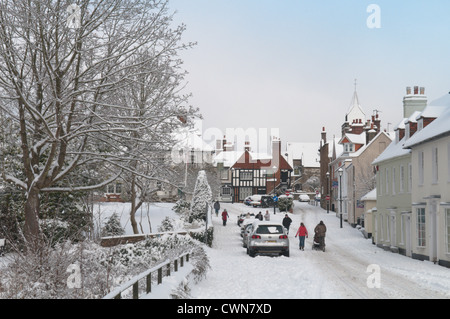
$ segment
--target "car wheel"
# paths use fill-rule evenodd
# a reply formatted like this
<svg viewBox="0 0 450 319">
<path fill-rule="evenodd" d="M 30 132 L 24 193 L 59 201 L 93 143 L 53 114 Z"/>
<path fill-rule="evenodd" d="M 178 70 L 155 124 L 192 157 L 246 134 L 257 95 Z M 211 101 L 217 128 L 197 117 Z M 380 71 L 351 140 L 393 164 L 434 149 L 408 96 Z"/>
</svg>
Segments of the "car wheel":
<svg viewBox="0 0 450 319">
<path fill-rule="evenodd" d="M 290 257 L 290 255 L 289 250 L 285 252 L 282 254 L 286 257 Z"/>
<path fill-rule="evenodd" d="M 248 253 L 250 257 L 255 257 L 256 256 L 256 252 L 254 250 L 248 249 Z"/>
</svg>

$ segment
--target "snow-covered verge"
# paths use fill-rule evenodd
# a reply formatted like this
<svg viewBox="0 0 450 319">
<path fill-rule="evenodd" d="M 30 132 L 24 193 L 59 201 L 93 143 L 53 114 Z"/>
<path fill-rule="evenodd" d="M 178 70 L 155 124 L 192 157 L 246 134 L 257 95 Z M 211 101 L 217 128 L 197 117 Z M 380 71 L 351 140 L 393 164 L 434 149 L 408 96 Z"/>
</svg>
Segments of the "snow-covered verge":
<svg viewBox="0 0 450 319">
<path fill-rule="evenodd" d="M 193 274 L 188 276 L 188 281 L 195 283 L 200 280 L 208 266 L 208 260 L 201 249 L 203 245 L 189 236 L 169 235 L 163 235 L 158 238 L 150 239 L 137 243 L 108 248 L 101 247 L 97 244 L 89 241 L 77 244 L 64 243 L 53 247 L 43 247 L 37 254 L 9 253 L 4 257 L 0 257 L 0 267 L 2 275 L 0 279 L 0 298 L 41 299 L 52 299 L 77 298 L 96 299 L 101 298 L 114 288 L 142 272 L 167 259 L 173 259 L 182 253 L 195 247 L 200 251 L 192 261 Z M 179 218 L 172 210 L 173 204 L 159 203 L 152 203 L 143 207 L 151 210 L 142 209 L 142 225 L 152 225 L 152 229 L 158 229 L 165 218 L 169 217 L 174 220 L 175 227 L 182 227 Z M 121 224 L 125 227 L 125 235 L 131 235 L 132 231 L 129 225 L 129 203 L 103 203 L 96 206 L 96 217 L 99 228 L 108 217 L 115 213 L 121 216 Z M 173 295 L 180 296 L 188 296 L 189 284 L 184 280 L 184 288 L 177 286 Z M 80 275 L 79 285 L 69 281 L 77 276 L 77 268 Z"/>
<path fill-rule="evenodd" d="M 211 264 L 211 270 L 205 279 L 193 288 L 191 294 L 193 298 L 206 299 L 297 299 L 312 298 L 316 299 L 391 298 L 439 298 L 450 299 L 450 269 L 427 262 L 420 261 L 383 250 L 373 245 L 370 239 L 365 239 L 361 232 L 344 222 L 343 229 L 339 225 L 339 220 L 333 212 L 328 213 L 320 208 L 296 201 L 293 213 L 289 215 L 293 221 L 290 228 L 290 257 L 280 257 L 258 256 L 254 258 L 249 257 L 243 247 L 239 227 L 235 224 L 239 213 L 266 211 L 241 204 L 223 204 L 231 218 L 226 227 L 221 226 L 220 217 L 212 217 L 215 225 L 214 244 L 212 248 L 206 248 Z M 312 250 L 313 229 L 322 219 L 327 227 L 326 252 Z M 301 221 L 304 222 L 309 232 L 304 251 L 298 249 L 298 239 L 294 237 Z M 271 220 L 281 221 L 285 214 L 277 213 L 275 216 L 270 208 Z M 379 287 L 376 286 L 376 269 L 379 270 Z"/>
</svg>

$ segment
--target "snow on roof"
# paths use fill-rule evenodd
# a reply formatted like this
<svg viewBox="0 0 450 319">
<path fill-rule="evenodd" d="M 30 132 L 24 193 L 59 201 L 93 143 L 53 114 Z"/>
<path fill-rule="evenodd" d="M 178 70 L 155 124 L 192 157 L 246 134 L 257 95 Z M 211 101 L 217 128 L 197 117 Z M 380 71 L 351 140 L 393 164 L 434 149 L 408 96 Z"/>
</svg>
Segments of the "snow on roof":
<svg viewBox="0 0 450 319">
<path fill-rule="evenodd" d="M 356 144 L 365 144 L 366 140 L 366 134 L 356 134 L 346 133 L 341 139 L 338 144 L 342 144 L 342 142 L 346 137 L 351 143 Z"/>
<path fill-rule="evenodd" d="M 361 201 L 372 200 L 377 200 L 377 192 L 376 188 L 372 190 L 365 195 L 361 198 Z"/>
<path fill-rule="evenodd" d="M 320 158 L 319 151 L 320 146 L 319 143 L 307 143 L 287 142 L 286 149 L 287 155 L 288 153 L 287 159 L 288 163 L 293 167 L 293 161 L 302 159 L 302 165 L 306 167 L 320 167 L 320 161 L 319 163 Z"/>
<path fill-rule="evenodd" d="M 421 130 L 417 132 L 405 143 L 404 148 L 410 148 L 414 146 L 440 137 L 445 136 L 450 134 L 450 106 L 447 106 L 444 112 L 431 123 Z"/>
<path fill-rule="evenodd" d="M 395 158 L 403 156 L 410 154 L 410 150 L 407 150 L 403 148 L 404 144 L 406 140 L 405 136 L 402 140 L 397 143 L 393 142 L 389 144 L 386 148 L 372 163 L 372 165 L 377 165 L 381 163 L 382 162 Z"/>
</svg>

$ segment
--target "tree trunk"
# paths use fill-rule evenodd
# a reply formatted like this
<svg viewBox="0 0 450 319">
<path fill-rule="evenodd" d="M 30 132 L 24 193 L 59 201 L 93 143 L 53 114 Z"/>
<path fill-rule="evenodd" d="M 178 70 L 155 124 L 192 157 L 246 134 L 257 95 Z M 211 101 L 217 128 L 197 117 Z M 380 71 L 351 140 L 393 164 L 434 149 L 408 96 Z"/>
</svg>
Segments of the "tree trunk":
<svg viewBox="0 0 450 319">
<path fill-rule="evenodd" d="M 38 214 L 40 206 L 39 194 L 39 190 L 33 187 L 28 193 L 25 205 L 25 218 L 24 235 L 28 245 L 37 246 L 38 243 L 41 236 L 39 224 L 39 218 Z"/>
<path fill-rule="evenodd" d="M 137 209 L 136 200 L 136 185 L 135 178 L 136 178 L 133 174 L 131 185 L 131 204 L 130 219 L 134 235 L 135 234 L 139 234 L 138 226 L 136 221 L 135 214 Z"/>
</svg>

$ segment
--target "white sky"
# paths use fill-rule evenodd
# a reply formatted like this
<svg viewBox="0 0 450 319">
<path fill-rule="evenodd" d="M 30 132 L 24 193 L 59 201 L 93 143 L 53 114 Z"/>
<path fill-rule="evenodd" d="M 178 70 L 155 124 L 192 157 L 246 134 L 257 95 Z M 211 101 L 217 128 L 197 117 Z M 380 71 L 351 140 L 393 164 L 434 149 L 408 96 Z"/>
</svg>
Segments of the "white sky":
<svg viewBox="0 0 450 319">
<path fill-rule="evenodd" d="M 284 146 L 286 142 L 319 142 L 322 127 L 326 127 L 330 139 L 334 133 L 338 136 L 353 94 L 355 77 L 358 83 L 357 90 L 362 107 L 368 117 L 379 109 L 383 128 L 392 128 L 402 119 L 402 101 L 407 86 L 424 86 L 430 101 L 438 98 L 450 91 L 450 43 L 449 39 L 450 23 L 450 0 L 399 0 L 393 1 L 329 0 L 313 1 L 289 0 L 170 0 L 170 9 L 177 12 L 175 20 L 188 26 L 183 41 L 197 41 L 198 45 L 193 50 L 183 53 L 184 66 L 189 72 L 187 90 L 193 93 L 191 104 L 199 108 L 204 117 L 203 130 L 225 132 L 227 128 L 242 128 L 246 130 L 278 129 Z M 380 28 L 369 28 L 366 21 L 373 13 L 366 10 L 374 2 L 380 9 Z"/>
</svg>

